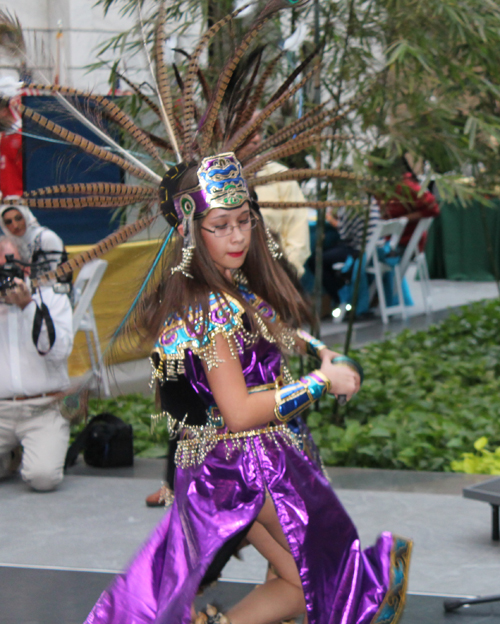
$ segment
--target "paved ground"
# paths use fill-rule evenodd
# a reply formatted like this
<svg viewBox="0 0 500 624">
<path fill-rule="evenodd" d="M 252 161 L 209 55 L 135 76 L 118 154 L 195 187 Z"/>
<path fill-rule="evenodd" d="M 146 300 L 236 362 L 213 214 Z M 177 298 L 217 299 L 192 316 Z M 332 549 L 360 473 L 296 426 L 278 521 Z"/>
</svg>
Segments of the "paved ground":
<svg viewBox="0 0 500 624">
<path fill-rule="evenodd" d="M 58 491 L 45 494 L 31 493 L 19 478 L 0 483 L 0 600 L 10 615 L 0 619 L 1 624 L 77 624 L 112 578 L 112 574 L 120 571 L 164 514 L 164 509 L 147 509 L 143 498 L 157 487 L 163 471 L 163 460 L 137 460 L 135 468 L 103 471 L 92 469 L 81 463 L 73 468 Z M 483 476 L 336 468 L 328 470 L 333 486 L 357 526 L 363 546 L 371 544 L 382 530 L 389 530 L 415 540 L 408 591 L 413 595 L 404 623 L 440 622 L 442 615 L 442 596 L 464 596 L 500 593 L 500 569 L 499 544 L 491 542 L 489 505 L 461 498 L 461 490 L 465 486 L 487 478 Z M 250 546 L 243 550 L 243 561 L 231 560 L 223 572 L 224 584 L 215 589 L 217 596 L 228 604 L 241 592 L 264 579 L 266 563 Z M 30 606 L 14 600 L 22 586 L 39 604 L 36 617 L 31 615 Z M 500 620 L 500 610 L 478 611 L 481 622 L 485 612 L 497 624 Z M 61 593 L 57 601 L 50 592 L 55 585 Z M 422 621 L 422 610 L 433 615 Z M 461 623 L 470 622 L 458 614 Z"/>
<path fill-rule="evenodd" d="M 355 323 L 352 339 L 353 346 L 359 346 L 373 341 L 382 339 L 385 335 L 397 333 L 407 328 L 420 330 L 443 319 L 451 313 L 458 311 L 459 307 L 471 302 L 498 297 L 499 293 L 496 282 L 457 282 L 445 280 L 431 280 L 431 304 L 432 310 L 426 315 L 422 294 L 420 282 L 415 280 L 414 272 L 410 266 L 408 273 L 408 282 L 414 305 L 407 308 L 407 319 L 403 320 L 397 316 L 390 317 L 390 322 L 385 326 L 377 315 L 373 320 Z M 342 344 L 345 336 L 346 323 L 333 320 L 322 321 L 321 334 L 324 340 L 334 343 Z"/>
</svg>

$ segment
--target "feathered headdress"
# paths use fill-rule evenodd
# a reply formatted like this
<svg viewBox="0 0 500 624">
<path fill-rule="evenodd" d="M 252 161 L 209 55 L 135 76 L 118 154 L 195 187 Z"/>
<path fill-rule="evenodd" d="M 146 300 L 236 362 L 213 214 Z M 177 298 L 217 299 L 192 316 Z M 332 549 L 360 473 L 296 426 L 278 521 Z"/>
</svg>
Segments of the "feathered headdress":
<svg viewBox="0 0 500 624">
<path fill-rule="evenodd" d="M 103 254 L 151 224 L 161 213 L 174 228 L 184 221 L 187 227 L 185 261 L 179 270 L 188 275 L 186 268 L 194 244 L 192 220 L 214 207 L 232 208 L 240 206 L 249 199 L 252 187 L 279 181 L 292 180 L 349 178 L 362 180 L 355 174 L 329 169 L 294 169 L 267 176 L 256 176 L 270 160 L 286 157 L 321 144 L 325 139 L 344 140 L 341 135 L 332 135 L 331 128 L 358 103 L 353 101 L 336 108 L 328 102 L 315 107 L 247 152 L 240 163 L 235 155 L 260 130 L 269 122 L 272 114 L 299 91 L 317 70 L 319 50 L 314 50 L 279 86 L 264 105 L 262 99 L 282 53 L 265 62 L 265 48 L 258 44 L 258 35 L 279 10 L 304 6 L 308 0 L 270 0 L 249 28 L 224 66 L 215 84 L 210 85 L 200 66 L 200 57 L 212 39 L 249 5 L 244 6 L 214 24 L 200 39 L 193 52 L 188 57 L 184 71 L 176 65 L 171 73 L 164 60 L 165 28 L 165 6 L 161 3 L 156 25 L 153 60 L 156 100 L 143 94 L 140 88 L 121 76 L 162 121 L 167 139 L 159 138 L 142 129 L 113 101 L 105 97 L 59 85 L 25 84 L 30 93 L 53 94 L 83 122 L 91 126 L 95 132 L 112 149 L 107 149 L 57 124 L 25 105 L 20 106 L 21 113 L 52 135 L 98 159 L 116 164 L 137 181 L 124 184 L 93 183 L 89 184 L 61 184 L 26 192 L 20 200 L 30 207 L 78 209 L 86 207 L 123 207 L 134 204 L 142 204 L 142 216 L 138 221 L 122 228 L 89 250 L 59 267 L 57 273 L 62 275 Z M 155 170 L 133 153 L 119 145 L 101 127 L 97 127 L 70 103 L 75 96 L 88 101 L 108 120 L 119 127 L 154 163 Z M 179 182 L 187 169 L 197 167 L 199 185 L 179 192 Z M 308 202 L 304 206 L 322 208 L 337 202 Z M 293 208 L 301 206 L 300 202 L 282 202 L 274 207 Z M 55 275 L 51 272 L 39 278 L 40 283 L 54 279 Z M 168 170 L 164 162 L 173 160 L 179 163 Z M 205 99 L 204 105 L 198 93 L 198 84 Z M 8 103 L 9 99 L 5 94 L 0 103 Z"/>
</svg>

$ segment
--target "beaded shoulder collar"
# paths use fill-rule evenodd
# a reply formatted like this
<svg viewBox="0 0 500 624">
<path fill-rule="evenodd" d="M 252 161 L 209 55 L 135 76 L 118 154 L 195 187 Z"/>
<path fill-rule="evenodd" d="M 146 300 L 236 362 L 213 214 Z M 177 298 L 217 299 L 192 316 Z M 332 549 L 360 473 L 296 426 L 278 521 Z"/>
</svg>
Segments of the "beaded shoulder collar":
<svg viewBox="0 0 500 624">
<path fill-rule="evenodd" d="M 183 365 L 186 349 L 207 363 L 209 370 L 219 364 L 215 342 L 217 336 L 222 335 L 227 339 L 232 355 L 235 358 L 260 337 L 274 343 L 278 342 L 288 347 L 288 330 L 284 328 L 277 340 L 269 331 L 264 321 L 273 323 L 280 320 L 272 307 L 256 294 L 251 292 L 244 285 L 238 285 L 239 290 L 244 298 L 256 311 L 258 331 L 252 332 L 246 327 L 244 321 L 245 309 L 235 298 L 227 294 L 223 297 L 214 293 L 209 295 L 209 308 L 208 323 L 202 323 L 201 309 L 189 310 L 187 322 L 176 314 L 168 318 L 153 350 L 157 360 L 156 373 L 163 378 L 171 379 L 184 372 Z M 160 370 L 166 365 L 166 371 Z"/>
</svg>

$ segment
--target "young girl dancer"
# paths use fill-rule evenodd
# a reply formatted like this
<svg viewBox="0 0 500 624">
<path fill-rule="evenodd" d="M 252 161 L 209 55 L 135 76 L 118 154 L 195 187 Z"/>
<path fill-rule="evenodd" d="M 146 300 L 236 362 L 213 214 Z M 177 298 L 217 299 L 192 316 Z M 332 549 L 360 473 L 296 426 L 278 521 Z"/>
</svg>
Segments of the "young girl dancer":
<svg viewBox="0 0 500 624">
<path fill-rule="evenodd" d="M 269 0 L 244 36 L 238 39 L 213 88 L 208 88 L 199 60 L 207 46 L 246 6 L 210 26 L 186 61 L 187 68 L 176 84 L 170 78 L 164 62 L 166 8 L 160 2 L 155 41 L 155 74 L 159 106 L 131 83 L 137 94 L 164 123 L 168 140 L 141 130 L 115 103 L 104 97 L 56 85 L 26 85 L 36 91 L 83 97 L 132 138 L 162 173 L 167 160 L 179 162 L 162 177 L 99 130 L 112 149 L 108 150 L 68 130 L 22 104 L 19 110 L 45 131 L 99 159 L 116 164 L 139 182 L 134 184 L 59 184 L 23 194 L 23 205 L 42 208 L 141 205 L 145 212 L 139 219 L 57 269 L 57 277 L 80 266 L 148 226 L 156 218 L 157 188 L 161 181 L 161 210 L 176 231 L 177 241 L 162 254 L 167 263 L 159 281 L 137 308 L 137 329 L 157 339 L 153 359 L 163 409 L 173 435 L 177 435 L 175 499 L 165 517 L 129 567 L 99 599 L 86 624 L 191 624 L 193 600 L 200 588 L 215 580 L 230 556 L 246 538 L 269 560 L 277 574 L 225 613 L 208 613 L 209 624 L 269 624 L 303 613 L 308 624 L 386 624 L 397 622 L 404 604 L 410 544 L 385 532 L 373 547 L 362 551 L 356 530 L 329 485 L 306 431 L 293 419 L 326 392 L 349 399 L 360 387 L 359 375 L 347 362 L 297 328 L 307 316 L 307 307 L 277 259 L 276 242 L 268 235 L 248 188 L 292 179 L 329 178 L 363 184 L 364 178 L 352 172 L 326 169 L 294 169 L 266 176 L 256 176 L 266 163 L 323 144 L 323 129 L 339 129 L 339 121 L 354 109 L 356 100 L 307 107 L 302 117 L 276 130 L 238 162 L 234 153 L 311 79 L 315 50 L 273 91 L 266 105 L 260 106 L 269 81 L 274 81 L 282 53 L 273 56 L 274 46 L 250 48 L 279 10 L 304 6 L 307 0 Z M 320 367 L 296 381 L 287 372 L 283 356 L 294 350 L 317 355 Z M 267 207 L 292 209 L 304 206 L 299 202 L 266 202 Z M 307 206 L 323 209 L 328 202 L 307 202 Z M 205 110 L 201 108 L 201 91 L 208 101 Z M 268 50 L 273 57 L 263 65 Z"/>
<path fill-rule="evenodd" d="M 266 237 L 265 227 L 243 177 L 241 166 L 232 152 L 203 159 L 198 169 L 180 165 L 167 173 L 162 184 L 162 211 L 180 234 L 171 269 L 145 303 L 142 320 L 148 331 L 159 334 L 153 357 L 163 406 L 172 431 L 179 436 L 174 503 L 130 567 L 102 596 L 87 619 L 87 624 L 165 623 L 187 624 L 193 621 L 192 604 L 198 589 L 215 580 L 228 559 L 245 537 L 272 565 L 277 574 L 224 614 L 213 612 L 197 621 L 237 624 L 271 624 L 303 613 L 310 624 L 397 622 L 403 608 L 410 543 L 384 532 L 375 546 L 362 552 L 356 530 L 329 485 L 305 435 L 292 430 L 287 423 L 326 392 L 350 397 L 359 390 L 359 374 L 317 340 L 295 329 L 307 313 L 306 305 L 273 255 L 274 243 Z M 316 354 L 322 363 L 318 369 L 293 382 L 288 376 L 283 355 L 292 348 Z"/>
</svg>

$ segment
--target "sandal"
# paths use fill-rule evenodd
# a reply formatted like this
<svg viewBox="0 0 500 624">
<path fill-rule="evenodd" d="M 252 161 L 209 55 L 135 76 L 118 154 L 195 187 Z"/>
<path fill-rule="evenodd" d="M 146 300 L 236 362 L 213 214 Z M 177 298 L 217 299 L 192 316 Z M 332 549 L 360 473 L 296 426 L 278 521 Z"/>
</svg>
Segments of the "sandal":
<svg viewBox="0 0 500 624">
<path fill-rule="evenodd" d="M 174 498 L 174 494 L 167 485 L 163 483 L 160 489 L 146 498 L 146 505 L 149 507 L 158 507 L 162 506 L 169 507 L 173 502 Z"/>
<path fill-rule="evenodd" d="M 230 624 L 229 619 L 215 607 L 212 605 L 207 605 L 205 612 L 199 612 L 194 619 L 193 624 Z"/>
</svg>

